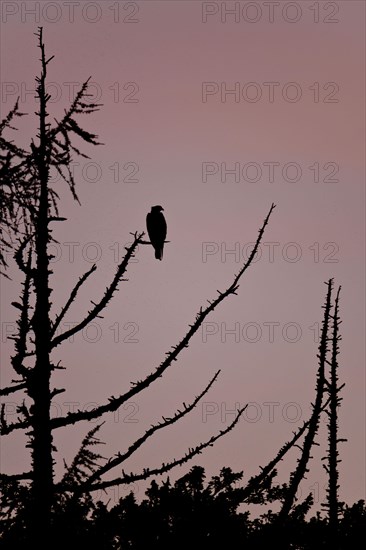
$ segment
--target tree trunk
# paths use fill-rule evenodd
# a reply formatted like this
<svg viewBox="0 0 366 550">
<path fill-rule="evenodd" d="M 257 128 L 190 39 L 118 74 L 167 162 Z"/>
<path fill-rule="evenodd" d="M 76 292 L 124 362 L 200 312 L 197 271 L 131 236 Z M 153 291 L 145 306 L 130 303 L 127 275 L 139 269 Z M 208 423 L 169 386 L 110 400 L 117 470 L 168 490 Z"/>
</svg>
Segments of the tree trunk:
<svg viewBox="0 0 366 550">
<path fill-rule="evenodd" d="M 52 435 L 50 421 L 51 394 L 50 387 L 51 366 L 50 361 L 50 302 L 48 245 L 49 239 L 49 190 L 48 186 L 49 172 L 49 164 L 46 127 L 47 110 L 46 109 L 47 99 L 45 87 L 46 71 L 46 65 L 41 29 L 40 32 L 40 46 L 42 54 L 42 74 L 38 81 L 39 113 L 39 146 L 36 151 L 40 189 L 35 241 L 37 263 L 34 277 L 36 300 L 33 328 L 35 336 L 35 344 L 36 360 L 31 382 L 30 395 L 34 402 L 31 410 L 32 416 L 32 437 L 31 441 L 33 474 L 31 524 L 31 534 L 32 542 L 47 542 L 48 535 L 51 522 L 51 511 L 53 495 L 53 480 Z"/>
<path fill-rule="evenodd" d="M 50 522 L 53 486 L 52 434 L 50 424 L 50 407 L 51 403 L 50 380 L 49 333 L 50 335 L 49 308 L 48 265 L 47 248 L 48 233 L 47 222 L 47 206 L 44 214 L 44 205 L 40 205 L 38 233 L 36 241 L 37 263 L 37 273 L 35 278 L 36 294 L 36 306 L 34 320 L 34 325 L 36 356 L 36 361 L 32 379 L 32 396 L 34 403 L 32 410 L 32 425 L 33 429 L 32 440 L 33 486 L 33 497 L 32 530 L 39 539 L 42 532 L 47 532 Z"/>
</svg>

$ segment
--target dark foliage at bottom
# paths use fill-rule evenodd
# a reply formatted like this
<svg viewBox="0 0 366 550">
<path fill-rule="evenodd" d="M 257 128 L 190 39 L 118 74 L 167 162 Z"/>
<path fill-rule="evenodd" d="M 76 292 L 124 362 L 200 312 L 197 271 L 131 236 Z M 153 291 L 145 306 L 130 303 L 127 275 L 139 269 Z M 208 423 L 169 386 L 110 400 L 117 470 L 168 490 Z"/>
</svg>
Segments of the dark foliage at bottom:
<svg viewBox="0 0 366 550">
<path fill-rule="evenodd" d="M 273 476 L 255 492 L 248 497 L 240 483 L 243 473 L 235 473 L 229 468 L 223 468 L 219 475 L 206 482 L 204 468 L 196 466 L 173 484 L 168 479 L 159 483 L 154 480 L 146 491 L 146 498 L 139 503 L 132 492 L 120 499 L 117 504 L 111 507 L 100 501 L 96 502 L 87 494 L 80 497 L 63 495 L 54 507 L 52 522 L 52 549 L 97 548 L 101 550 L 134 549 L 139 550 L 198 549 L 203 550 L 217 547 L 255 550 L 265 548 L 300 550 L 346 550 L 358 548 L 358 540 L 364 540 L 366 532 L 366 508 L 364 500 L 350 506 L 343 505 L 340 514 L 337 547 L 329 543 L 329 522 L 320 515 L 305 519 L 312 504 L 311 496 L 295 507 L 285 523 L 279 521 L 278 514 L 268 510 L 258 518 L 252 518 L 244 505 L 280 504 L 285 497 L 288 486 L 273 484 Z M 30 505 L 28 490 L 14 483 L 8 485 L 3 494 L 3 504 L 16 500 L 16 512 L 11 513 L 8 506 L 4 506 L 0 524 L 2 548 L 7 549 L 19 548 L 28 541 L 25 519 Z"/>
</svg>

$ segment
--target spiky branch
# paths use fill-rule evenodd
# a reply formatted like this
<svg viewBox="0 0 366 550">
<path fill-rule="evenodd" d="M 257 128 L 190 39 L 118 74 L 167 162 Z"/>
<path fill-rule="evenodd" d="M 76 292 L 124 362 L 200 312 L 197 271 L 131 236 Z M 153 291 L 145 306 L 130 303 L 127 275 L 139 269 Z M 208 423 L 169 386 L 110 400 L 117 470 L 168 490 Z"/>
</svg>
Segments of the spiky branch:
<svg viewBox="0 0 366 550">
<path fill-rule="evenodd" d="M 23 363 L 27 353 L 27 339 L 30 328 L 30 324 L 29 313 L 31 309 L 30 302 L 31 270 L 32 255 L 30 250 L 27 263 L 24 270 L 25 272 L 25 280 L 23 284 L 23 289 L 21 297 L 21 303 L 16 302 L 12 302 L 13 307 L 17 308 L 20 312 L 20 316 L 17 321 L 18 331 L 17 337 L 12 337 L 15 341 L 16 354 L 12 358 L 12 364 L 14 371 L 26 381 L 30 371 L 25 367 Z"/>
<path fill-rule="evenodd" d="M 298 488 L 301 482 L 308 470 L 307 466 L 311 456 L 311 451 L 314 444 L 316 444 L 315 439 L 318 430 L 324 392 L 325 380 L 325 365 L 327 360 L 328 342 L 328 336 L 331 306 L 331 298 L 333 283 L 331 278 L 327 284 L 327 294 L 324 308 L 324 314 L 321 337 L 319 346 L 318 359 L 319 365 L 317 374 L 316 395 L 315 401 L 312 408 L 312 415 L 310 419 L 307 432 L 304 441 L 300 458 L 298 460 L 296 469 L 291 475 L 288 489 L 281 509 L 279 515 L 279 520 L 282 521 L 288 516 L 295 501 Z"/>
<path fill-rule="evenodd" d="M 9 395 L 18 391 L 22 390 L 26 388 L 26 384 L 24 383 L 19 383 L 5 388 L 1 388 L 0 391 L 0 396 L 4 396 Z"/>
<path fill-rule="evenodd" d="M 310 421 L 306 421 L 296 432 L 295 431 L 292 439 L 288 442 L 283 445 L 279 451 L 274 459 L 269 462 L 266 466 L 262 468 L 259 474 L 250 478 L 247 484 L 243 490 L 243 496 L 245 500 L 254 492 L 260 488 L 263 482 L 265 481 L 276 466 L 284 457 L 291 448 L 293 448 L 308 427 Z"/>
<path fill-rule="evenodd" d="M 194 400 L 191 404 L 187 405 L 183 402 L 183 409 L 178 411 L 171 417 L 167 418 L 163 417 L 163 421 L 151 426 L 145 433 L 145 434 L 135 441 L 124 454 L 120 453 L 114 458 L 109 460 L 107 464 L 99 468 L 84 482 L 89 485 L 98 480 L 102 476 L 117 466 L 123 463 L 133 454 L 157 431 L 175 423 L 194 409 L 198 403 L 210 389 L 216 380 L 220 372 L 221 371 L 217 371 L 206 387 Z"/>
<path fill-rule="evenodd" d="M 282 446 L 274 459 L 269 462 L 264 468 L 260 467 L 260 473 L 250 478 L 246 486 L 244 487 L 243 492 L 244 498 L 247 499 L 250 495 L 261 487 L 262 483 L 266 481 L 267 478 L 278 464 L 292 448 L 296 446 L 297 443 L 308 428 L 311 420 L 310 418 L 309 420 L 304 422 L 302 426 L 297 431 L 293 432 L 293 438 Z M 322 407 L 321 412 L 325 411 L 329 403 L 329 398 L 326 403 Z"/>
<path fill-rule="evenodd" d="M 339 346 L 338 344 L 341 339 L 339 332 L 339 326 L 341 322 L 339 316 L 339 297 L 341 288 L 339 286 L 335 301 L 334 312 L 332 317 L 333 321 L 332 334 L 332 351 L 330 363 L 330 379 L 327 385 L 327 391 L 329 394 L 329 410 L 325 410 L 328 417 L 328 452 L 325 458 L 327 462 L 324 467 L 328 474 L 327 501 L 324 506 L 328 509 L 329 533 L 329 543 L 331 548 L 337 549 L 338 518 L 339 512 L 339 499 L 338 492 L 339 486 L 338 482 L 339 476 L 338 468 L 339 458 L 338 443 L 347 440 L 338 438 L 338 411 L 342 398 L 338 396 L 345 384 L 339 385 L 338 369 L 339 367 L 338 362 Z"/>
<path fill-rule="evenodd" d="M 134 236 L 134 240 L 131 246 L 125 247 L 126 253 L 122 261 L 118 267 L 115 276 L 111 283 L 107 288 L 101 300 L 96 304 L 93 303 L 94 307 L 92 309 L 82 321 L 67 331 L 54 338 L 51 342 L 51 348 L 55 347 L 65 340 L 69 338 L 84 328 L 99 316 L 99 315 L 108 304 L 118 287 L 119 282 L 124 281 L 123 276 L 125 273 L 130 260 L 134 257 L 135 251 L 141 240 L 144 234 L 144 233 L 139 234 L 135 233 Z M 63 310 L 67 310 L 75 297 L 78 289 L 85 281 L 88 275 L 96 269 L 94 265 L 89 272 L 80 279 L 76 286 Z M 57 319 L 63 318 L 63 311 Z M 59 324 L 59 320 L 56 320 L 55 325 Z"/>
<path fill-rule="evenodd" d="M 90 270 L 85 273 L 82 277 L 81 276 L 71 292 L 69 297 L 66 303 L 52 325 L 51 332 L 51 339 L 54 336 L 60 324 L 76 297 L 79 290 L 84 283 L 87 279 L 97 268 L 96 264 L 93 264 Z"/>
<path fill-rule="evenodd" d="M 184 456 L 167 463 L 163 463 L 162 466 L 154 469 L 145 468 L 142 473 L 137 474 L 131 473 L 126 473 L 122 471 L 123 476 L 110 480 L 101 482 L 97 482 L 90 485 L 82 486 L 81 489 L 89 492 L 99 490 L 104 490 L 109 487 L 124 484 L 129 484 L 146 479 L 152 476 L 159 475 L 166 473 L 175 467 L 180 466 L 192 459 L 195 456 L 199 454 L 206 448 L 213 445 L 216 441 L 231 431 L 236 425 L 247 406 L 237 410 L 237 413 L 233 421 L 226 429 L 222 430 L 205 442 L 200 444 L 193 448 L 190 448 Z M 78 488 L 75 492 L 79 492 Z"/>
</svg>

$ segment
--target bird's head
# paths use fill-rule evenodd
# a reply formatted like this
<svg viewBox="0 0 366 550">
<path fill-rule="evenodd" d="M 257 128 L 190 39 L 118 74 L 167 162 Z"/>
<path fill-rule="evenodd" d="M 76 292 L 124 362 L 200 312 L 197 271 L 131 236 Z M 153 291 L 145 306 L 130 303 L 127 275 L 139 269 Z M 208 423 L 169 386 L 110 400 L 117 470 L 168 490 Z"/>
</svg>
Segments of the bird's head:
<svg viewBox="0 0 366 550">
<path fill-rule="evenodd" d="M 154 206 L 151 209 L 151 211 L 154 211 L 159 212 L 164 210 L 162 206 L 158 205 Z"/>
</svg>

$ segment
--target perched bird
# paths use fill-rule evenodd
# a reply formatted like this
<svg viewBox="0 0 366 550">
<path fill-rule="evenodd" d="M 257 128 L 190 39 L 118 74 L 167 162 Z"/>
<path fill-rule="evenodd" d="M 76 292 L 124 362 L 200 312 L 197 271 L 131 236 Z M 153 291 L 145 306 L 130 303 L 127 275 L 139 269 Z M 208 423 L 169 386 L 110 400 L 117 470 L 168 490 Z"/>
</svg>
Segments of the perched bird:
<svg viewBox="0 0 366 550">
<path fill-rule="evenodd" d="M 147 230 L 151 243 L 155 250 L 155 258 L 161 260 L 162 260 L 163 256 L 164 243 L 166 238 L 167 232 L 167 225 L 164 216 L 161 211 L 165 210 L 160 206 L 159 205 L 151 207 L 151 211 L 147 215 L 146 220 Z"/>
</svg>

